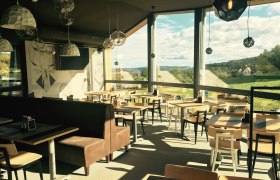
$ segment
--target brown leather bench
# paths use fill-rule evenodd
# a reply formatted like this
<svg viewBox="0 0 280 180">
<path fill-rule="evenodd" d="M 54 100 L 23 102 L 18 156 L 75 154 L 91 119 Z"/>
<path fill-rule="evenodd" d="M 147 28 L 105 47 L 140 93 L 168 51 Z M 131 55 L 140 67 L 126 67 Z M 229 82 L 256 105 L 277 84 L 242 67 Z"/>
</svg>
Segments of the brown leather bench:
<svg viewBox="0 0 280 180">
<path fill-rule="evenodd" d="M 113 108 L 111 104 L 92 103 L 73 101 L 66 101 L 50 99 L 31 98 L 0 96 L 0 104 L 3 104 L 3 108 L 0 112 L 0 116 L 13 118 L 16 121 L 20 120 L 22 115 L 30 115 L 34 116 L 37 122 L 52 124 L 59 124 L 67 126 L 79 127 L 79 131 L 56 141 L 56 159 L 71 164 L 85 167 L 86 176 L 89 174 L 89 168 L 91 164 L 105 157 L 109 160 L 111 159 L 113 152 L 125 146 L 127 147 L 130 143 L 130 131 L 128 127 L 116 127 L 115 122 Z M 24 145 L 20 145 L 19 147 L 28 149 L 43 154 L 47 154 L 47 146 L 42 144 L 42 146 L 28 147 Z"/>
</svg>

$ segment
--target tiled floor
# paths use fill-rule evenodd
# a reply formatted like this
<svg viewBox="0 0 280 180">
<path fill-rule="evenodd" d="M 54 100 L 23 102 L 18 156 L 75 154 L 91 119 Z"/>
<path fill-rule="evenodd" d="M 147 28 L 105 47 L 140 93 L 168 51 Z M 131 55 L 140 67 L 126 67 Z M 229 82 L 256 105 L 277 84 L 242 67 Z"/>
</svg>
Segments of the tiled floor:
<svg viewBox="0 0 280 180">
<path fill-rule="evenodd" d="M 143 179 L 146 174 L 163 174 L 164 170 L 165 164 L 174 164 L 185 165 L 202 169 L 210 170 L 209 164 L 210 154 L 210 149 L 205 137 L 205 133 L 202 137 L 199 134 L 197 143 L 195 146 L 193 139 L 194 137 L 193 130 L 190 135 L 187 127 L 186 132 L 191 139 L 191 141 L 187 141 L 179 138 L 175 135 L 172 125 L 168 130 L 168 124 L 165 120 L 162 124 L 156 120 L 153 126 L 151 123 L 145 123 L 146 136 L 142 136 L 141 128 L 138 129 L 139 141 L 133 144 L 129 152 L 124 152 L 124 150 L 114 153 L 114 159 L 111 163 L 106 163 L 105 160 L 95 163 L 91 167 L 90 176 L 84 176 L 84 169 L 82 168 L 58 162 L 57 167 L 58 179 L 84 180 L 107 180 L 114 180 L 118 179 L 127 180 Z M 260 157 L 257 161 L 253 178 L 261 179 L 273 179 L 271 164 L 271 162 L 269 158 Z M 236 175 L 242 177 L 246 177 L 248 176 L 246 164 L 247 143 L 242 142 L 242 154 L 240 163 Z M 234 175 L 232 170 L 231 159 L 230 155 L 224 155 L 217 172 L 224 175 Z M 39 179 L 39 175 L 31 169 L 27 174 L 28 178 L 34 180 Z M 44 179 L 49 179 L 48 168 L 48 161 L 46 160 L 43 165 L 44 173 Z M 23 179 L 23 174 L 21 170 L 19 173 L 20 179 Z"/>
</svg>

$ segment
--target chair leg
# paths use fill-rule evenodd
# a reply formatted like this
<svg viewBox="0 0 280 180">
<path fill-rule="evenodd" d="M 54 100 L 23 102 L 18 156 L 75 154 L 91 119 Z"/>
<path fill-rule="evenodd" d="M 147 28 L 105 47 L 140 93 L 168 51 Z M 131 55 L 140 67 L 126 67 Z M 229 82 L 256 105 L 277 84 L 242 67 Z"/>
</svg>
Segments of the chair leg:
<svg viewBox="0 0 280 180">
<path fill-rule="evenodd" d="M 154 110 L 152 110 L 152 125 L 154 121 Z"/>
<path fill-rule="evenodd" d="M 143 122 L 145 120 L 141 120 L 141 124 L 143 133 L 144 136 L 145 134 Z"/>
<path fill-rule="evenodd" d="M 18 174 L 16 169 L 14 172 L 16 179 L 17 180 L 18 180 Z"/>
<path fill-rule="evenodd" d="M 161 122 L 162 124 L 162 118 L 161 107 L 159 107 L 159 114 Z"/>
<path fill-rule="evenodd" d="M 234 172 L 234 176 L 236 173 L 236 166 L 235 162 L 236 164 L 235 153 L 233 152 L 231 152 L 232 160 L 233 168 Z"/>
<path fill-rule="evenodd" d="M 196 124 L 194 124 L 195 136 L 195 145 L 197 141 L 197 133 L 198 125 Z"/>
<path fill-rule="evenodd" d="M 207 126 L 204 126 L 206 135 L 207 143 L 208 141 L 208 130 Z"/>
<path fill-rule="evenodd" d="M 187 123 L 183 120 L 181 120 L 181 135 L 183 139 L 184 135 L 184 131 L 185 123 Z"/>
<path fill-rule="evenodd" d="M 43 180 L 42 165 L 41 161 L 38 161 L 38 166 L 40 178 L 40 180 Z"/>
<path fill-rule="evenodd" d="M 275 179 L 278 179 L 277 172 L 278 168 L 277 167 L 277 158 L 275 154 L 272 155 L 273 167 L 274 171 Z"/>
<path fill-rule="evenodd" d="M 218 152 L 215 150 L 213 159 L 212 170 L 213 172 L 215 169 L 216 161 Z"/>
<path fill-rule="evenodd" d="M 85 171 L 85 175 L 88 176 L 89 176 L 90 170 L 90 166 L 84 166 Z"/>
<path fill-rule="evenodd" d="M 211 151 L 210 162 L 210 167 L 214 166 L 213 165 L 213 159 L 214 155 L 214 151 L 211 147 Z"/>
<path fill-rule="evenodd" d="M 27 180 L 26 170 L 24 168 L 23 170 L 24 176 L 24 180 Z"/>
</svg>

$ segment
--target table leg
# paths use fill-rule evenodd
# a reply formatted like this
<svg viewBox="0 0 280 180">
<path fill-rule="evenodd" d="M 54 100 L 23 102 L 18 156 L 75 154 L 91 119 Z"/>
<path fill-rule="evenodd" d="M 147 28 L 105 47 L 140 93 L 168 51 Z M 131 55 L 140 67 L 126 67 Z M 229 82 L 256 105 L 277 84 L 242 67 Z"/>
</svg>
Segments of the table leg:
<svg viewBox="0 0 280 180">
<path fill-rule="evenodd" d="M 49 155 L 49 166 L 50 178 L 51 180 L 55 180 L 56 178 L 56 169 L 55 154 L 55 143 L 53 138 L 52 140 L 50 140 L 48 141 Z"/>
<path fill-rule="evenodd" d="M 135 143 L 137 140 L 137 125 L 136 116 L 134 112 L 133 114 L 133 120 L 134 130 L 133 134 L 134 132 L 133 138 Z"/>
</svg>

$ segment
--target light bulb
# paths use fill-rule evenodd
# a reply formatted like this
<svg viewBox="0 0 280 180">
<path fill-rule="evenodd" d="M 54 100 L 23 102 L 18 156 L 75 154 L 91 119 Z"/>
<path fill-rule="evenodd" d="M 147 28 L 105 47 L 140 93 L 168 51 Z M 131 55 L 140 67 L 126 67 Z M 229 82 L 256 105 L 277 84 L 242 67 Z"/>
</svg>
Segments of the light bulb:
<svg viewBox="0 0 280 180">
<path fill-rule="evenodd" d="M 231 0 L 229 0 L 228 3 L 228 9 L 231 10 L 232 10 L 233 5 L 233 1 Z"/>
</svg>

